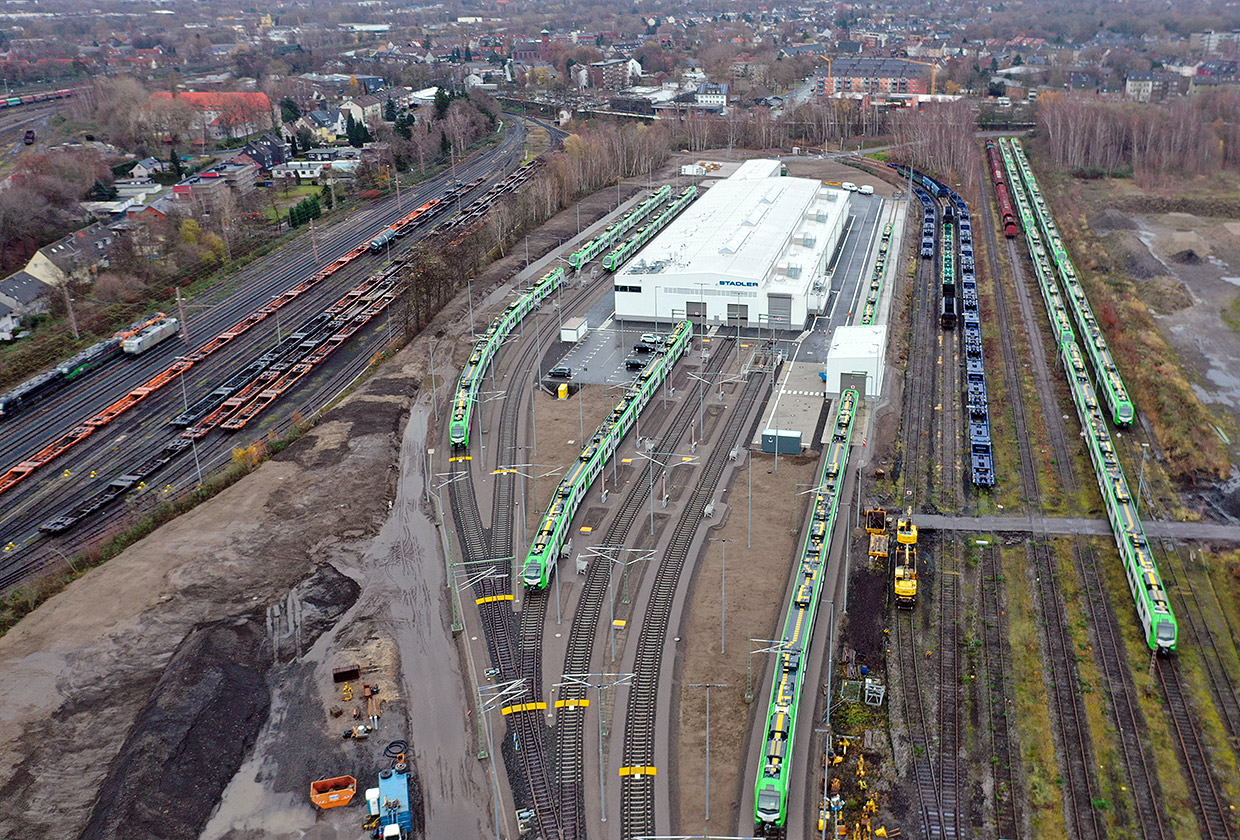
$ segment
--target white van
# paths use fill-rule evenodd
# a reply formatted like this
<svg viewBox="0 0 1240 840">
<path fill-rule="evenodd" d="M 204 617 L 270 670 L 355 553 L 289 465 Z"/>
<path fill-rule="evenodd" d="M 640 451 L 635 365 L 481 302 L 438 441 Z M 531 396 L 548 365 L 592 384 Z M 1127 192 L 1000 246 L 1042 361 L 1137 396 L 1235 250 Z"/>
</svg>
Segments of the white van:
<svg viewBox="0 0 1240 840">
<path fill-rule="evenodd" d="M 863 185 L 859 187 L 859 193 L 866 195 L 874 195 L 874 190 L 873 186 L 869 185 Z"/>
<path fill-rule="evenodd" d="M 852 192 L 858 191 L 858 188 L 856 184 L 851 182 L 843 182 L 841 185 L 843 189 Z"/>
</svg>

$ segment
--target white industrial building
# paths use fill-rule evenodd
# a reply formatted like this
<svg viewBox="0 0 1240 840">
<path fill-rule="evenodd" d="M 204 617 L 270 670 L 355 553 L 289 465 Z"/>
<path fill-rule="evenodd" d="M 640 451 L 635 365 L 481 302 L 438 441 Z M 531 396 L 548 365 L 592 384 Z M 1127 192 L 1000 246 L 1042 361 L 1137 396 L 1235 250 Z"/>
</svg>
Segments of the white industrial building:
<svg viewBox="0 0 1240 840">
<path fill-rule="evenodd" d="M 838 326 L 833 333 L 827 358 L 824 388 L 829 395 L 837 395 L 842 391 L 841 380 L 845 377 L 856 377 L 864 388 L 866 397 L 875 397 L 882 391 L 887 329 L 886 325 L 868 326 Z"/>
<path fill-rule="evenodd" d="M 730 177 L 714 184 L 614 276 L 616 318 L 646 321 L 688 318 L 698 322 L 802 330 L 809 315 L 822 312 L 828 297 L 827 265 L 839 243 L 846 217 L 849 193 L 827 187 L 817 180 L 781 177 L 779 160 L 749 160 Z"/>
</svg>

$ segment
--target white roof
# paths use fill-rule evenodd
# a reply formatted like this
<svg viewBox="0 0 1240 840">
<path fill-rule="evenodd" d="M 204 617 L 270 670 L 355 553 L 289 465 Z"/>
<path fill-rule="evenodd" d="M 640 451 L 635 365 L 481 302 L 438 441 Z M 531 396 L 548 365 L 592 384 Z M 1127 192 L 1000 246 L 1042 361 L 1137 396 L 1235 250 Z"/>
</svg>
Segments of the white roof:
<svg viewBox="0 0 1240 840">
<path fill-rule="evenodd" d="M 735 176 L 718 182 L 648 244 L 619 274 L 652 280 L 662 286 L 708 283 L 712 286 L 729 281 L 774 292 L 805 293 L 813 267 L 820 264 L 832 231 L 837 229 L 847 205 L 846 192 L 828 188 L 817 180 L 783 177 L 740 180 Z"/>
<path fill-rule="evenodd" d="M 757 179 L 778 177 L 782 166 L 781 161 L 774 159 L 752 159 L 744 162 L 739 166 L 731 178 L 741 180 Z"/>
</svg>

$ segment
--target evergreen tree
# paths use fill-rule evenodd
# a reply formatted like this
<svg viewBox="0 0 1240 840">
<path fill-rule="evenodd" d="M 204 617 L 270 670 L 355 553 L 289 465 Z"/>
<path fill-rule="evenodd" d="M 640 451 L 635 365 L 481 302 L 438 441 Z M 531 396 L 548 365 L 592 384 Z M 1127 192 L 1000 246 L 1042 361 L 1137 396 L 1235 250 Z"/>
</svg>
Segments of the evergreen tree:
<svg viewBox="0 0 1240 840">
<path fill-rule="evenodd" d="M 302 114 L 299 107 L 291 97 L 286 96 L 280 101 L 281 117 L 283 122 L 288 123 L 293 122 L 300 118 Z"/>
<path fill-rule="evenodd" d="M 443 87 L 439 87 L 436 92 L 434 101 L 434 105 L 437 119 L 443 120 L 451 103 L 452 98 L 448 91 Z"/>
<path fill-rule="evenodd" d="M 294 158 L 298 155 L 298 148 L 296 135 L 289 135 L 289 142 L 290 156 Z"/>
<path fill-rule="evenodd" d="M 365 127 L 358 124 L 351 114 L 347 116 L 346 127 L 346 133 L 347 139 L 350 145 L 356 148 L 361 148 L 365 142 Z"/>
<path fill-rule="evenodd" d="M 441 156 L 446 157 L 450 155 L 451 151 L 451 144 L 446 135 L 446 134 L 441 133 Z"/>
<path fill-rule="evenodd" d="M 384 121 L 395 123 L 397 120 L 397 113 L 396 106 L 393 100 L 389 97 L 386 102 L 384 108 Z"/>
<path fill-rule="evenodd" d="M 472 53 L 470 45 L 467 44 L 465 48 L 464 57 L 464 61 L 468 63 L 473 61 Z"/>
</svg>

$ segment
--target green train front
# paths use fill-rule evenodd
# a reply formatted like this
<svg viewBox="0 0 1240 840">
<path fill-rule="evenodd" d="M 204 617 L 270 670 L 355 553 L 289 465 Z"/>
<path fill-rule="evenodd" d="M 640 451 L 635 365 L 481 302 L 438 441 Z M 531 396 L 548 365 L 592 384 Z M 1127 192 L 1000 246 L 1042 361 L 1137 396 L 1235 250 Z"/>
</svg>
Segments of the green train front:
<svg viewBox="0 0 1240 840">
<path fill-rule="evenodd" d="M 474 406 L 485 372 L 492 361 L 498 349 L 517 324 L 544 299 L 559 287 L 565 276 L 564 268 L 555 268 L 540 278 L 533 287 L 518 297 L 493 320 L 484 334 L 477 339 L 459 379 L 453 403 L 449 427 L 451 444 L 455 447 L 467 447 L 469 443 L 469 431 Z"/>
<path fill-rule="evenodd" d="M 531 544 L 522 568 L 522 580 L 526 587 L 540 589 L 547 587 L 573 516 L 593 481 L 659 385 L 688 348 L 693 330 L 691 322 L 683 321 L 678 325 L 662 348 L 655 352 L 656 358 L 638 374 L 621 399 L 598 428 L 560 482 Z"/>
<path fill-rule="evenodd" d="M 804 665 L 811 645 L 823 577 L 845 472 L 858 393 L 855 389 L 848 389 L 841 394 L 834 430 L 818 491 L 815 495 L 812 519 L 801 555 L 799 574 L 780 637 L 779 670 L 773 681 L 760 762 L 755 785 L 754 804 L 755 832 L 761 834 L 783 829 L 787 820 L 787 803 L 798 709 L 804 682 Z"/>
</svg>

